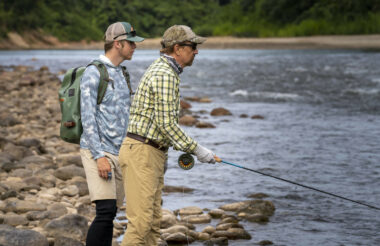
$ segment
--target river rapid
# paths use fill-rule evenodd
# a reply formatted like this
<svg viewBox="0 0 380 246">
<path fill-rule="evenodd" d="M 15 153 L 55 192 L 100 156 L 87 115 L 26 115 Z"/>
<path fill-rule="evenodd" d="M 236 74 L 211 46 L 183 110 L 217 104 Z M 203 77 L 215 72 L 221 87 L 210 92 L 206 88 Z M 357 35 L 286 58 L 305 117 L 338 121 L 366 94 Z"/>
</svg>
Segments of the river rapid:
<svg viewBox="0 0 380 246">
<path fill-rule="evenodd" d="M 360 51 L 302 50 L 200 50 L 192 67 L 184 68 L 180 90 L 182 97 L 198 96 L 211 98 L 211 103 L 192 103 L 192 111 L 198 112 L 204 109 L 208 112 L 217 107 L 223 107 L 231 111 L 232 116 L 213 117 L 206 113 L 198 113 L 201 119 L 217 126 L 213 129 L 183 128 L 201 144 L 211 149 L 224 160 L 272 175 L 300 183 L 379 207 L 380 199 L 380 67 L 380 53 Z M 196 163 L 193 169 L 186 171 L 179 168 L 177 164 L 178 152 L 171 150 L 169 154 L 169 168 L 164 179 L 167 185 L 190 187 L 196 189 L 192 194 L 174 193 L 164 195 L 164 207 L 172 210 L 190 206 L 213 209 L 230 202 L 248 200 L 247 195 L 260 192 L 267 194 L 276 207 L 275 213 L 266 225 L 241 222 L 253 238 L 248 241 L 229 241 L 229 245 L 253 245 L 262 240 L 270 240 L 276 245 L 332 245 L 380 245 L 380 211 L 356 204 L 235 167 L 222 164 L 213 165 Z M 36 50 L 32 51 L 0 51 L 0 65 L 26 65 L 35 67 L 48 66 L 51 72 L 55 72 L 86 64 L 99 55 L 102 51 Z M 136 50 L 132 61 L 124 62 L 130 72 L 133 85 L 135 89 L 144 71 L 159 54 L 154 50 Z M 251 115 L 262 115 L 264 120 L 250 119 Z M 241 119 L 240 114 L 245 114 L 249 116 Z"/>
</svg>

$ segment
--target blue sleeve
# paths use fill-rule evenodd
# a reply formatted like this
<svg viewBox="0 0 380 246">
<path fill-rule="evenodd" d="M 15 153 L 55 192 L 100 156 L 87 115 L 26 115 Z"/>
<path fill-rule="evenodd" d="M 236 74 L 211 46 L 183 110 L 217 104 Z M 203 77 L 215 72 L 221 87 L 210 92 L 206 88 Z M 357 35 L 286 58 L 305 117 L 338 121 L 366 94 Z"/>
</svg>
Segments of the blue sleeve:
<svg viewBox="0 0 380 246">
<path fill-rule="evenodd" d="M 99 82 L 100 78 L 100 74 L 98 70 L 95 66 L 88 66 L 84 72 L 82 78 L 80 85 L 81 95 L 80 99 L 81 115 L 83 130 L 82 136 L 92 155 L 95 160 L 101 157 L 105 156 L 101 146 L 100 138 L 98 129 L 98 125 L 96 120 L 97 104 L 97 98 Z"/>
</svg>

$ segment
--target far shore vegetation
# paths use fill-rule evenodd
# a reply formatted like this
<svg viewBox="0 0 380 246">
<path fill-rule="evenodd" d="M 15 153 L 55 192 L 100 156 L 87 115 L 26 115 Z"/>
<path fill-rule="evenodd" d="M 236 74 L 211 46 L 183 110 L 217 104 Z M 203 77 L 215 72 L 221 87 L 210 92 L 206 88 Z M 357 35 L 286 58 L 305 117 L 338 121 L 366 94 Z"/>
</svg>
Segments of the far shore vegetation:
<svg viewBox="0 0 380 246">
<path fill-rule="evenodd" d="M 174 24 L 183 24 L 191 26 L 198 34 L 205 36 L 265 37 L 290 37 L 320 35 L 345 35 L 376 34 L 380 33 L 380 0 L 79 0 L 23 0 L 11 1 L 0 1 L 0 39 L 6 38 L 8 32 L 15 32 L 20 33 L 33 31 L 55 36 L 62 41 L 77 41 L 82 40 L 97 41 L 102 39 L 104 31 L 109 24 L 118 21 L 128 21 L 132 23 L 139 35 L 149 38 L 162 36 L 165 29 Z"/>
</svg>

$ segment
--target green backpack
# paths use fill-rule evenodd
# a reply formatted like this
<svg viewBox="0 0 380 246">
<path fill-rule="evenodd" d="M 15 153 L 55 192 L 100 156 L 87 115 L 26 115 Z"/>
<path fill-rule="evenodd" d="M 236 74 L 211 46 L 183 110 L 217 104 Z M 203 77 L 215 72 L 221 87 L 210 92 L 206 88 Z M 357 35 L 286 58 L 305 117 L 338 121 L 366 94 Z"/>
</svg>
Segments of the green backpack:
<svg viewBox="0 0 380 246">
<path fill-rule="evenodd" d="M 70 69 L 65 73 L 64 78 L 58 93 L 62 117 L 61 119 L 60 132 L 60 137 L 65 141 L 71 143 L 79 144 L 81 135 L 83 130 L 81 119 L 80 100 L 80 84 L 84 71 L 88 66 L 95 65 L 100 74 L 100 80 L 98 89 L 97 104 L 100 105 L 107 90 L 108 82 L 112 81 L 109 77 L 106 67 L 100 60 L 95 60 L 88 65 Z M 130 84 L 130 78 L 126 68 L 122 65 L 123 74 L 126 80 L 131 97 L 133 93 Z"/>
</svg>

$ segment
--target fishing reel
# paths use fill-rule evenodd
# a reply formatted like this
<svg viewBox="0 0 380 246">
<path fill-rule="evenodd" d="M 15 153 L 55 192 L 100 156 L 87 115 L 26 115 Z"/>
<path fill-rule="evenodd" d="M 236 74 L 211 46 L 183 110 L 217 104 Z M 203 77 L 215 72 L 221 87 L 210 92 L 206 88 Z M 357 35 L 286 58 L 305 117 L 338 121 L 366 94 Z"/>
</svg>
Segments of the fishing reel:
<svg viewBox="0 0 380 246">
<path fill-rule="evenodd" d="M 193 156 L 191 154 L 185 153 L 183 154 L 181 154 L 178 159 L 178 164 L 181 168 L 185 170 L 189 170 L 193 167 L 195 162 Z"/>
</svg>

